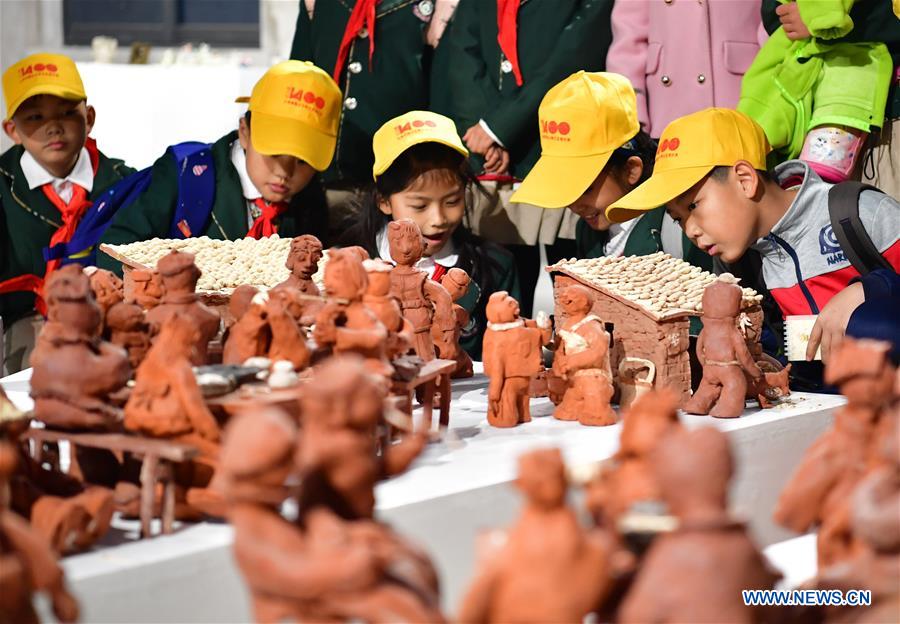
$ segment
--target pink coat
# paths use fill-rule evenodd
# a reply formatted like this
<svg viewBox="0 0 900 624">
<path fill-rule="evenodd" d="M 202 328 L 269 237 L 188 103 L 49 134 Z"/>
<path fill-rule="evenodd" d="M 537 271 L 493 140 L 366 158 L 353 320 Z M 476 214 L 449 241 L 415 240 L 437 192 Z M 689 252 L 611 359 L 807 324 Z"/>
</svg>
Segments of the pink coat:
<svg viewBox="0 0 900 624">
<path fill-rule="evenodd" d="M 630 79 L 637 93 L 640 120 L 644 128 L 651 136 L 658 138 L 668 123 L 678 117 L 709 107 L 735 108 L 739 101 L 741 79 L 767 36 L 761 22 L 760 10 L 761 0 L 616 0 L 612 13 L 613 41 L 607 56 L 607 71 L 621 74 Z"/>
</svg>

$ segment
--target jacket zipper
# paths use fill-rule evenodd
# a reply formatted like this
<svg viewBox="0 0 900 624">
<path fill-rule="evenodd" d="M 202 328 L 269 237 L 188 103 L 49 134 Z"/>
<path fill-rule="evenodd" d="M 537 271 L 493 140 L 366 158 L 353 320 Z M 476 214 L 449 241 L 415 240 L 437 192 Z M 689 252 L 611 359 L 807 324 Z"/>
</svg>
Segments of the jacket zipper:
<svg viewBox="0 0 900 624">
<path fill-rule="evenodd" d="M 771 232 L 766 238 L 780 247 L 790 256 L 794 264 L 797 281 L 800 289 L 806 299 L 812 314 L 819 314 L 819 309 L 817 304 L 803 279 L 798 257 L 795 251 L 786 241 Z"/>
</svg>

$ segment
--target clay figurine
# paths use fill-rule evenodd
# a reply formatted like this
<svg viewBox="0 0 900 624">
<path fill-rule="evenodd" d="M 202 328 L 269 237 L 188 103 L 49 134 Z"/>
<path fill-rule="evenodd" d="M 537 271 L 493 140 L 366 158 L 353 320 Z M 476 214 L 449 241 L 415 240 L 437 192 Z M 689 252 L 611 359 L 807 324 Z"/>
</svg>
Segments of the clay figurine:
<svg viewBox="0 0 900 624">
<path fill-rule="evenodd" d="M 464 270 L 457 268 L 450 268 L 441 280 L 441 285 L 446 289 L 454 303 L 452 307 L 456 321 L 452 336 L 449 341 L 450 345 L 455 345 L 455 357 L 451 358 L 457 360 L 457 367 L 451 376 L 455 379 L 468 378 L 474 376 L 473 364 L 470 356 L 459 344 L 462 331 L 469 325 L 470 316 L 466 309 L 457 303 L 467 294 L 471 281 L 470 277 Z"/>
<path fill-rule="evenodd" d="M 97 267 L 87 267 L 82 270 L 89 276 L 91 288 L 95 299 L 101 310 L 102 318 L 105 320 L 107 313 L 112 306 L 123 301 L 124 297 L 124 287 L 123 282 L 120 278 L 110 271 L 96 268 Z"/>
<path fill-rule="evenodd" d="M 320 347 L 330 347 L 335 354 L 356 353 L 364 357 L 371 371 L 388 379 L 392 373 L 392 368 L 386 359 L 386 344 L 388 333 L 384 326 L 362 301 L 368 285 L 368 280 L 362 261 L 353 250 L 336 249 L 329 252 L 329 260 L 325 268 L 325 286 L 328 296 L 333 299 L 322 308 L 317 316 L 313 337 Z"/>
<path fill-rule="evenodd" d="M 519 519 L 506 533 L 505 539 L 489 553 L 482 553 L 483 562 L 461 604 L 458 620 L 464 623 L 548 622 L 582 622 L 588 614 L 598 609 L 609 587 L 610 545 L 601 532 L 582 529 L 573 509 L 566 504 L 567 484 L 565 467 L 559 449 L 543 449 L 524 454 L 519 459 L 519 472 L 516 485 L 526 498 Z"/>
<path fill-rule="evenodd" d="M 311 353 L 306 341 L 306 333 L 298 320 L 301 316 L 303 307 L 294 297 L 290 289 L 284 288 L 277 288 L 269 291 L 266 306 L 266 317 L 271 335 L 271 340 L 268 352 L 268 358 L 274 362 L 281 360 L 291 361 L 295 371 L 304 370 L 310 363 Z"/>
<path fill-rule="evenodd" d="M 153 270 L 133 269 L 125 272 L 123 283 L 124 299 L 126 303 L 134 303 L 140 306 L 145 310 L 150 310 L 159 304 L 164 293 L 162 280 L 158 271 Z"/>
<path fill-rule="evenodd" d="M 323 246 L 319 239 L 311 235 L 303 235 L 292 239 L 285 266 L 292 274 L 278 286 L 285 286 L 297 289 L 304 294 L 317 296 L 321 293 L 312 278 L 318 270 L 318 264 L 323 256 Z"/>
<path fill-rule="evenodd" d="M 100 339 L 101 312 L 93 298 L 88 278 L 79 265 L 69 265 L 52 273 L 45 287 L 45 299 L 48 305 L 48 320 L 43 329 L 32 357 L 31 395 L 35 400 L 34 413 L 36 418 L 51 427 L 75 429 L 105 429 L 117 426 L 121 420 L 121 411 L 109 405 L 108 396 L 123 387 L 132 375 L 126 352 L 121 348 Z"/>
<path fill-rule="evenodd" d="M 199 301 L 195 291 L 201 272 L 195 264 L 193 254 L 176 251 L 172 251 L 157 262 L 157 269 L 161 276 L 165 292 L 158 305 L 147 313 L 147 320 L 155 337 L 166 320 L 177 312 L 194 322 L 198 330 L 198 341 L 193 345 L 193 353 L 191 360 L 195 366 L 207 364 L 207 355 L 209 343 L 219 331 L 220 317 L 205 305 Z"/>
<path fill-rule="evenodd" d="M 241 365 L 247 360 L 252 357 L 266 356 L 271 342 L 271 332 L 268 322 L 268 312 L 267 308 L 268 294 L 256 291 L 245 310 L 243 298 L 233 299 L 228 303 L 236 321 L 230 328 L 224 345 L 223 356 L 223 364 L 230 365 Z"/>
<path fill-rule="evenodd" d="M 742 291 L 734 277 L 726 273 L 719 276 L 705 289 L 702 299 L 702 316 L 703 328 L 698 336 L 696 350 L 698 360 L 703 367 L 703 375 L 700 385 L 683 408 L 686 413 L 706 415 L 722 418 L 737 418 L 743 413 L 748 384 L 744 372 L 756 383 L 761 382 L 762 372 L 751 356 L 744 338 L 735 323 L 740 314 Z"/>
<path fill-rule="evenodd" d="M 857 554 L 860 544 L 853 536 L 850 523 L 851 511 L 851 493 L 871 466 L 881 420 L 892 395 L 895 371 L 888 358 L 890 345 L 884 342 L 845 338 L 833 355 L 825 371 L 825 383 L 837 385 L 848 401 L 847 405 L 836 410 L 833 428 L 827 431 L 808 449 L 792 477 L 781 494 L 773 516 L 778 523 L 794 531 L 804 532 L 818 524 L 817 549 L 820 569 Z"/>
<path fill-rule="evenodd" d="M 577 421 L 584 425 L 602 426 L 614 424 L 617 420 L 616 414 L 610 406 L 613 390 L 609 355 L 610 337 L 599 317 L 591 315 L 592 301 L 590 291 L 582 286 L 571 286 L 557 294 L 557 301 L 565 313 L 565 320 L 556 332 L 561 339 L 561 346 L 556 352 L 553 367 L 554 373 L 567 381 L 567 387 L 562 400 L 554 412 L 554 417 L 560 420 Z"/>
<path fill-rule="evenodd" d="M 32 604 L 32 595 L 37 592 L 45 592 L 50 600 L 53 612 L 60 621 L 65 623 L 74 622 L 78 619 L 78 604 L 66 586 L 63 571 L 45 539 L 40 535 L 21 517 L 9 509 L 9 480 L 15 471 L 18 453 L 10 443 L 0 440 L 0 589 L 0 622 L 29 624 L 40 622 Z"/>
<path fill-rule="evenodd" d="M 388 359 L 392 360 L 406 354 L 412 349 L 413 337 L 413 328 L 411 323 L 403 316 L 399 301 L 390 294 L 392 265 L 380 260 L 367 260 L 363 263 L 368 279 L 368 287 L 363 299 L 364 305 L 378 318 L 388 331 L 387 350 Z"/>
<path fill-rule="evenodd" d="M 149 325 L 146 323 L 144 310 L 138 305 L 121 302 L 112 306 L 106 314 L 106 326 L 109 333 L 109 341 L 114 344 L 126 350 L 132 370 L 136 370 L 145 357 L 150 345 Z"/>
<path fill-rule="evenodd" d="M 531 378 L 542 369 L 542 347 L 551 340 L 550 322 L 543 323 L 519 318 L 519 303 L 505 291 L 497 291 L 490 296 L 486 309 L 488 323 L 483 342 L 484 372 L 489 377 L 487 422 L 496 427 L 512 427 L 531 420 L 528 394 Z"/>
<path fill-rule="evenodd" d="M 662 440 L 654 452 L 652 462 L 662 497 L 671 515 L 677 519 L 677 528 L 654 539 L 618 612 L 616 622 L 768 622 L 766 611 L 745 605 L 741 597 L 741 590 L 770 589 L 779 577 L 769 566 L 748 535 L 745 526 L 727 515 L 727 500 L 729 482 L 733 473 L 733 461 L 727 435 L 715 429 L 707 427 L 688 431 L 676 431 Z"/>
</svg>

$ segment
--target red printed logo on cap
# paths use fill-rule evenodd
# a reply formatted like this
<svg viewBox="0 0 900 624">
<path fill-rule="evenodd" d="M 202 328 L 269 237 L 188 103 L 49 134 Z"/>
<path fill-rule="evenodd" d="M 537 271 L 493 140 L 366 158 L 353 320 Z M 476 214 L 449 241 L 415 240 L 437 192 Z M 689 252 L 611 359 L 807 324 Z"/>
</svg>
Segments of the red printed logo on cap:
<svg viewBox="0 0 900 624">
<path fill-rule="evenodd" d="M 565 121 L 547 120 L 541 118 L 540 125 L 542 138 L 549 140 L 562 141 L 570 141 L 569 135 L 571 131 L 571 126 L 569 122 Z"/>
<path fill-rule="evenodd" d="M 677 136 L 670 139 L 666 138 L 662 139 L 657 150 L 657 158 L 677 156 L 677 151 L 680 145 L 680 140 Z"/>
<path fill-rule="evenodd" d="M 285 102 L 290 105 L 302 107 L 318 114 L 325 106 L 326 102 L 324 98 L 317 95 L 314 91 L 288 86 L 286 95 Z"/>
<path fill-rule="evenodd" d="M 395 133 L 398 139 L 410 132 L 420 130 L 424 128 L 433 128 L 438 125 L 432 120 L 428 120 L 416 119 L 417 120 L 412 120 L 400 125 L 395 126 Z"/>
<path fill-rule="evenodd" d="M 40 75 L 45 76 L 53 76 L 58 77 L 59 75 L 58 67 L 54 64 L 50 63 L 35 63 L 19 68 L 19 73 L 20 79 L 24 80 L 30 78 Z"/>
</svg>

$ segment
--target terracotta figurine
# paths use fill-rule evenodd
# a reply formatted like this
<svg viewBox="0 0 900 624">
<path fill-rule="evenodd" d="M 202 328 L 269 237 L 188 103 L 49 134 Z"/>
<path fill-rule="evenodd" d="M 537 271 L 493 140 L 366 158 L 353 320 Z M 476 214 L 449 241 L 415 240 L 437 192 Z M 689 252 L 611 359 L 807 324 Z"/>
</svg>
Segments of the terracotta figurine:
<svg viewBox="0 0 900 624">
<path fill-rule="evenodd" d="M 452 307 L 456 321 L 454 332 L 449 344 L 456 345 L 455 358 L 457 362 L 457 367 L 451 377 L 456 379 L 473 377 L 474 373 L 472 360 L 468 353 L 459 346 L 460 338 L 463 331 L 470 323 L 470 316 L 466 309 L 457 303 L 467 294 L 472 279 L 464 270 L 457 268 L 450 268 L 441 280 L 442 286 L 446 289 L 454 303 Z"/>
<path fill-rule="evenodd" d="M 618 612 L 617 622 L 761 622 L 769 620 L 763 610 L 743 605 L 741 590 L 770 589 L 779 577 L 769 566 L 748 535 L 744 525 L 727 514 L 728 486 L 733 473 L 733 461 L 727 435 L 715 429 L 706 427 L 689 431 L 677 431 L 666 437 L 654 451 L 652 461 L 663 500 L 679 525 L 672 532 L 660 534 L 654 539 Z"/>
<path fill-rule="evenodd" d="M 203 365 L 207 363 L 208 344 L 219 332 L 220 316 L 199 301 L 195 291 L 201 272 L 195 264 L 193 254 L 176 251 L 172 251 L 157 262 L 157 268 L 161 276 L 164 288 L 164 292 L 159 305 L 147 312 L 147 320 L 154 335 L 158 333 L 166 320 L 177 312 L 194 322 L 198 330 L 198 341 L 193 347 L 192 361 L 194 365 Z"/>
<path fill-rule="evenodd" d="M 559 449 L 543 449 L 524 454 L 519 459 L 519 474 L 516 484 L 526 499 L 519 519 L 507 532 L 502 544 L 489 553 L 482 553 L 483 562 L 461 604 L 458 620 L 464 623 L 552 622 L 582 622 L 588 614 L 598 609 L 609 587 L 610 545 L 600 532 L 582 529 L 573 509 L 566 504 L 567 484 L 565 467 Z"/>
<path fill-rule="evenodd" d="M 78 604 L 66 586 L 63 572 L 48 544 L 27 522 L 8 508 L 9 498 L 8 482 L 15 470 L 18 454 L 10 443 L 0 440 L 0 589 L 0 621 L 9 623 L 36 624 L 39 620 L 32 604 L 32 595 L 37 592 L 44 592 L 48 595 L 54 615 L 63 623 L 75 622 L 78 618 Z"/>
<path fill-rule="evenodd" d="M 311 235 L 303 235 L 292 239 L 285 266 L 292 274 L 278 286 L 285 286 L 297 289 L 304 294 L 317 296 L 321 293 L 312 278 L 318 270 L 318 264 L 323 256 L 323 246 L 319 239 Z"/>
<path fill-rule="evenodd" d="M 295 371 L 303 370 L 310 364 L 311 353 L 306 341 L 306 333 L 298 320 L 301 316 L 302 307 L 293 297 L 290 289 L 282 288 L 277 288 L 270 291 L 266 307 L 266 317 L 271 335 L 271 341 L 268 352 L 268 358 L 274 362 L 282 360 L 291 362 Z"/>
<path fill-rule="evenodd" d="M 121 348 L 100 339 L 101 312 L 93 298 L 88 278 L 79 265 L 70 265 L 53 272 L 45 287 L 45 299 L 48 305 L 48 321 L 43 329 L 32 357 L 31 395 L 35 400 L 34 413 L 36 418 L 51 427 L 83 429 L 104 429 L 116 426 L 121 420 L 121 411 L 109 405 L 108 396 L 123 387 L 132 375 L 126 352 Z"/>
<path fill-rule="evenodd" d="M 391 360 L 406 354 L 412 349 L 413 339 L 413 328 L 411 323 L 403 316 L 399 301 L 390 294 L 392 265 L 380 260 L 367 260 L 363 263 L 368 279 L 368 285 L 366 293 L 363 298 L 363 302 L 385 327 L 388 333 L 387 354 Z"/>
<path fill-rule="evenodd" d="M 748 384 L 745 371 L 755 383 L 761 382 L 762 372 L 751 356 L 744 338 L 736 325 L 742 299 L 742 291 L 734 277 L 727 273 L 719 276 L 705 289 L 702 299 L 703 312 L 702 316 L 703 328 L 698 336 L 696 348 L 697 357 L 704 370 L 700 385 L 683 408 L 686 413 L 707 415 L 722 418 L 736 418 L 743 413 Z"/>
<path fill-rule="evenodd" d="M 150 347 L 149 325 L 146 323 L 144 310 L 138 305 L 121 302 L 111 307 L 106 315 L 106 325 L 110 334 L 109 338 L 110 342 L 126 350 L 131 369 L 136 371 Z"/>
<path fill-rule="evenodd" d="M 780 524 L 794 531 L 804 532 L 818 524 L 817 549 L 820 569 L 848 558 L 857 552 L 859 545 L 851 531 L 851 493 L 870 467 L 878 437 L 880 421 L 892 396 L 895 371 L 888 358 L 890 344 L 877 341 L 845 338 L 832 357 L 825 371 L 825 382 L 837 386 L 848 401 L 847 405 L 836 410 L 833 428 L 827 431 L 807 450 L 794 474 L 782 492 L 775 510 L 774 518 Z"/>
<path fill-rule="evenodd" d="M 583 286 L 571 286 L 557 294 L 557 301 L 565 313 L 565 320 L 556 332 L 561 337 L 561 346 L 556 352 L 553 367 L 554 372 L 568 383 L 561 402 L 554 411 L 554 417 L 560 420 L 576 420 L 584 425 L 604 426 L 614 424 L 618 419 L 610 404 L 613 394 L 609 354 L 610 337 L 601 320 L 590 313 L 592 308 L 591 292 Z"/>
<path fill-rule="evenodd" d="M 156 270 L 135 269 L 124 272 L 124 300 L 128 303 L 134 303 L 140 306 L 145 310 L 150 310 L 160 303 L 164 292 L 161 276 Z"/>
<path fill-rule="evenodd" d="M 551 340 L 549 321 L 545 324 L 519 318 L 519 303 L 505 291 L 497 291 L 490 296 L 486 310 L 488 323 L 483 342 L 484 373 L 489 377 L 488 400 L 488 423 L 497 427 L 511 427 L 531 421 L 528 390 L 531 378 L 542 369 L 542 346 Z"/>
<path fill-rule="evenodd" d="M 223 364 L 230 365 L 242 365 L 248 358 L 266 356 L 272 339 L 271 332 L 268 322 L 268 312 L 267 307 L 268 293 L 262 292 L 257 292 L 243 311 L 243 299 L 232 299 L 230 305 L 236 321 L 229 329 L 223 352 Z"/>
<path fill-rule="evenodd" d="M 364 357 L 371 371 L 386 378 L 390 377 L 392 369 L 386 358 L 386 343 L 388 335 L 386 328 L 362 301 L 368 285 L 368 280 L 362 261 L 353 250 L 336 249 L 329 252 L 329 260 L 325 268 L 325 286 L 327 294 L 332 299 L 320 311 L 317 317 L 313 337 L 319 346 L 330 347 L 335 354 L 356 353 Z"/>
<path fill-rule="evenodd" d="M 124 287 L 123 282 L 120 278 L 110 271 L 96 268 L 97 267 L 87 267 L 82 270 L 89 276 L 91 288 L 104 320 L 104 326 L 107 313 L 112 306 L 123 301 L 124 297 Z"/>
</svg>

